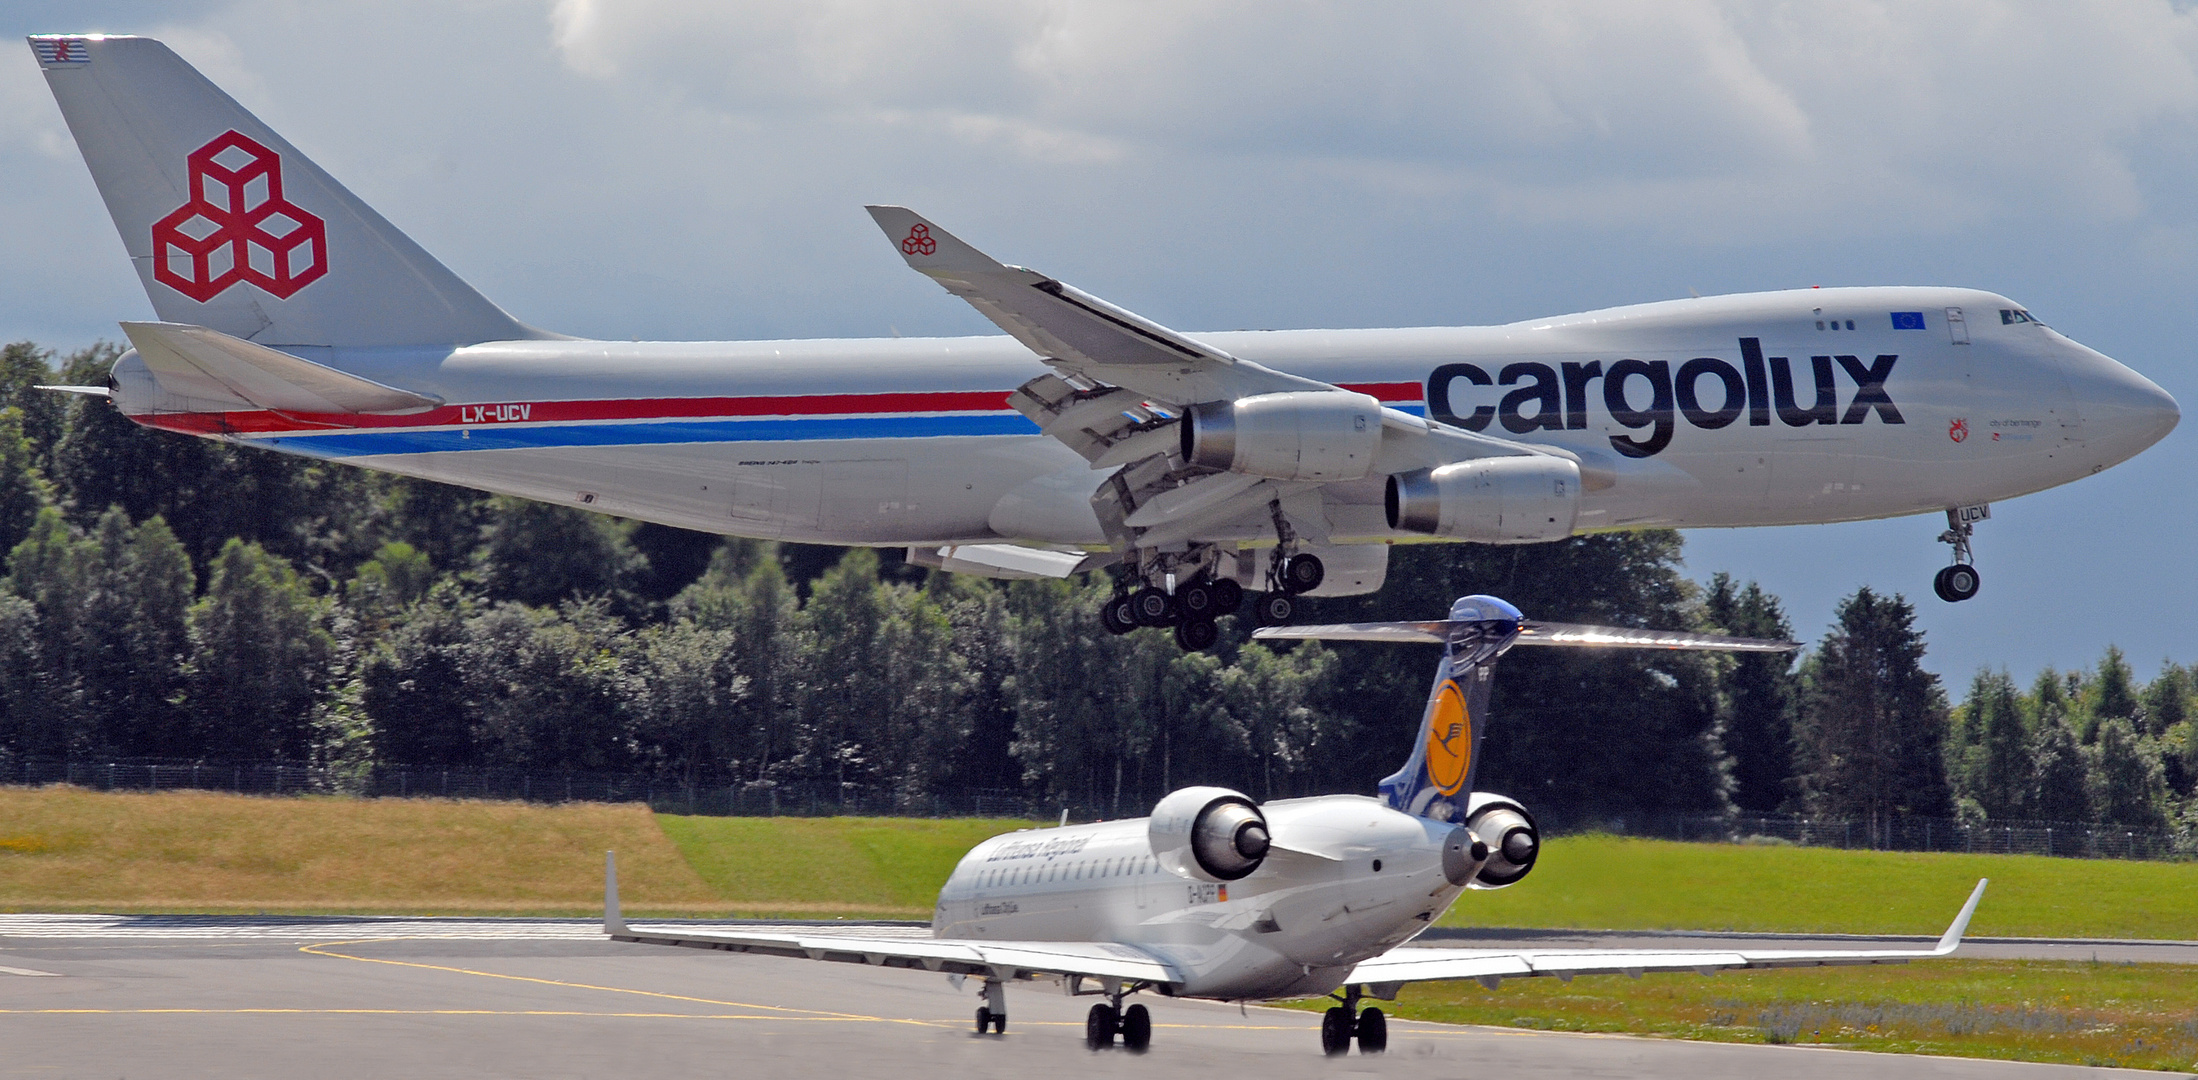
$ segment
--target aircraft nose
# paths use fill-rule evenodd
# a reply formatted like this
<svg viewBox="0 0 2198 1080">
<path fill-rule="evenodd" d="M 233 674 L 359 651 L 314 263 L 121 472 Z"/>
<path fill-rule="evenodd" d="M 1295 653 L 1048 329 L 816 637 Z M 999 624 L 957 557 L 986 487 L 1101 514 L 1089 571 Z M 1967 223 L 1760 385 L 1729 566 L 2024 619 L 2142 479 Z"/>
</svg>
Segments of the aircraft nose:
<svg viewBox="0 0 2198 1080">
<path fill-rule="evenodd" d="M 2139 373 L 2103 355 L 2092 353 L 2077 369 L 2082 373 L 2071 380 L 2086 444 L 2105 452 L 2106 464 L 2119 463 L 2164 439 L 2180 422 L 2180 406 L 2164 389 Z"/>
</svg>

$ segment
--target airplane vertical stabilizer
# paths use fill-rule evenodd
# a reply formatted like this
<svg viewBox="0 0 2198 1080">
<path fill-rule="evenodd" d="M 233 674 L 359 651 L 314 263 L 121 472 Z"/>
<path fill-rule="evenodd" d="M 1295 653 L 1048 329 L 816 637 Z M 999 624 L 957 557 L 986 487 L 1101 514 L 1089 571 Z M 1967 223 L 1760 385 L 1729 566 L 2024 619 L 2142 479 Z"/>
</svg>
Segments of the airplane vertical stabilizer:
<svg viewBox="0 0 2198 1080">
<path fill-rule="evenodd" d="M 32 36 L 30 44 L 160 318 L 271 346 L 451 345 L 552 336 L 519 323 L 459 278 L 159 41 L 145 37 Z"/>
</svg>

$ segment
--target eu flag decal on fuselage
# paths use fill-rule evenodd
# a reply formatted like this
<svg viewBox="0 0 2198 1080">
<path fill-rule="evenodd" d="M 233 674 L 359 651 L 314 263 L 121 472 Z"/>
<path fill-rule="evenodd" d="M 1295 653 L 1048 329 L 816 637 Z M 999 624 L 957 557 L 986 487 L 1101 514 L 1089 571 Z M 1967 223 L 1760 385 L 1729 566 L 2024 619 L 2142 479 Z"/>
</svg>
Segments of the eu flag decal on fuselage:
<svg viewBox="0 0 2198 1080">
<path fill-rule="evenodd" d="M 1893 330 L 1925 330 L 1926 326 L 1923 312 L 1891 312 L 1890 317 Z"/>
</svg>

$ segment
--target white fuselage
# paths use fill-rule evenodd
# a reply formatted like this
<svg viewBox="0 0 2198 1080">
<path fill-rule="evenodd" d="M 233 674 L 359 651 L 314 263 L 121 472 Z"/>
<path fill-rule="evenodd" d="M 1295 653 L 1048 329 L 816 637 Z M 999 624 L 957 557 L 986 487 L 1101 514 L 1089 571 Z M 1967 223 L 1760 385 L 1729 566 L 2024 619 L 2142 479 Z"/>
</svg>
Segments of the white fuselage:
<svg viewBox="0 0 2198 1080">
<path fill-rule="evenodd" d="M 1984 291 L 1935 288 L 1857 288 L 1766 293 L 1666 302 L 1493 327 L 1212 333 L 1203 340 L 1276 370 L 1367 391 L 1392 407 L 1579 454 L 1586 482 L 1576 530 L 1790 524 L 1885 517 L 1998 501 L 2064 483 L 2125 460 L 2165 435 L 2178 418 L 2173 400 L 2137 373 L 2032 321 L 2002 322 L 2015 303 Z M 1010 337 L 702 343 L 516 341 L 447 348 L 289 350 L 394 387 L 442 397 L 449 405 L 407 417 L 181 412 L 128 357 L 116 370 L 116 404 L 142 423 L 697 530 L 811 542 L 888 545 L 1000 539 L 1097 546 L 1105 541 L 1087 498 L 1102 474 L 1006 405 L 1006 394 L 1046 369 Z M 1323 487 L 1322 507 L 1336 543 L 1400 538 L 1383 519 L 1383 476 Z M 1192 539 L 1258 541 L 1272 536 L 1260 514 Z M 1901 312 L 1928 313 L 1927 330 L 1895 329 Z M 1615 393 L 1605 373 L 1633 360 Z"/>
<path fill-rule="evenodd" d="M 1260 999 L 1327 993 L 1360 961 L 1379 955 L 1424 929 L 1463 891 L 1444 877 L 1440 850 L 1455 825 L 1402 814 L 1368 797 L 1337 795 L 1264 803 L 1261 808 L 1278 844 L 1259 868 L 1237 882 L 1213 883 L 1173 874 L 1154 859 L 1146 819 L 1017 832 L 987 840 L 965 855 L 940 893 L 933 919 L 934 935 L 941 938 L 1108 943 L 1135 947 L 1178 968 L 1181 995 L 1228 999 Z"/>
</svg>

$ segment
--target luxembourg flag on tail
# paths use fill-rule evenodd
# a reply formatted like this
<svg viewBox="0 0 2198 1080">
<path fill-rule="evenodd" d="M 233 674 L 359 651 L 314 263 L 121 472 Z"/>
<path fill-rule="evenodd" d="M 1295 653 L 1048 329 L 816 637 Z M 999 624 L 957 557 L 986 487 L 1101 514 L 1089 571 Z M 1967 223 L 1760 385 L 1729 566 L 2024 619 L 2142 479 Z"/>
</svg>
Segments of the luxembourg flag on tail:
<svg viewBox="0 0 2198 1080">
<path fill-rule="evenodd" d="M 40 64 L 45 67 L 64 64 L 86 64 L 91 60 L 86 46 L 87 38 L 82 36 L 67 36 L 45 35 L 29 37 L 29 41 Z"/>
</svg>

